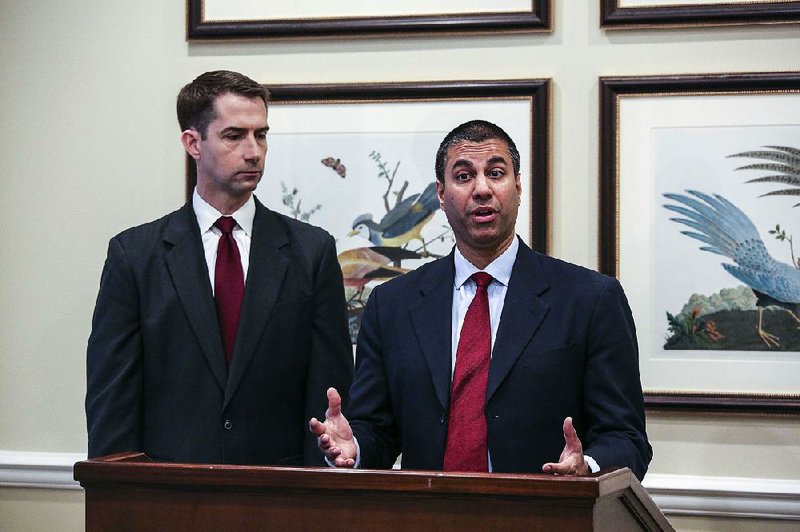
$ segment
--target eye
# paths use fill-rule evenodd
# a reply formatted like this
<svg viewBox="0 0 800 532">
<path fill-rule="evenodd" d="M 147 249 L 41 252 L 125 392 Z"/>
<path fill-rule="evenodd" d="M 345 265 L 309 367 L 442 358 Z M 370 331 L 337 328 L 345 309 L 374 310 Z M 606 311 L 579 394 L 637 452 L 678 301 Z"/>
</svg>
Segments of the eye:
<svg viewBox="0 0 800 532">
<path fill-rule="evenodd" d="M 470 174 L 464 171 L 460 172 L 457 172 L 453 177 L 454 180 L 462 182 L 470 179 Z"/>
<path fill-rule="evenodd" d="M 504 170 L 499 168 L 494 168 L 496 169 L 492 169 L 489 173 L 489 176 L 493 178 L 500 178 L 504 176 L 505 174 Z"/>
<path fill-rule="evenodd" d="M 255 135 L 257 139 L 262 140 L 266 139 L 267 133 L 266 131 L 260 131 L 255 133 Z"/>
<path fill-rule="evenodd" d="M 243 134 L 234 133 L 231 133 L 224 135 L 224 138 L 231 141 L 240 140 L 243 138 Z"/>
</svg>

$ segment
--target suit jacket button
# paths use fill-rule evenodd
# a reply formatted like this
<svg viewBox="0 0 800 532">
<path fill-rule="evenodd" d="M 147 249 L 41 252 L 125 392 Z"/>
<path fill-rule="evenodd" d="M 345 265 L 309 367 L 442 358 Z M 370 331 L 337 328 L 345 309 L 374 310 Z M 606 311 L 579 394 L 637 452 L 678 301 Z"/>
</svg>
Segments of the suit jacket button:
<svg viewBox="0 0 800 532">
<path fill-rule="evenodd" d="M 224 428 L 227 430 L 231 430 L 233 426 L 233 425 L 231 421 L 226 419 L 224 423 Z"/>
<path fill-rule="evenodd" d="M 445 422 L 445 416 L 441 416 L 439 421 L 442 426 Z"/>
</svg>

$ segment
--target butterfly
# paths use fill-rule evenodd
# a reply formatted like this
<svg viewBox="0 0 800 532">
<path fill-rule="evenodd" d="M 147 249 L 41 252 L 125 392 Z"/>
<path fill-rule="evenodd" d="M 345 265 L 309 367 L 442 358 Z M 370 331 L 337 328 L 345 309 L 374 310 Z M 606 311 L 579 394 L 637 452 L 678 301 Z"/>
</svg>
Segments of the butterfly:
<svg viewBox="0 0 800 532">
<path fill-rule="evenodd" d="M 327 157 L 321 160 L 321 162 L 324 165 L 334 170 L 340 177 L 345 178 L 346 176 L 346 168 L 342 163 L 341 165 L 340 159 L 331 157 Z"/>
</svg>

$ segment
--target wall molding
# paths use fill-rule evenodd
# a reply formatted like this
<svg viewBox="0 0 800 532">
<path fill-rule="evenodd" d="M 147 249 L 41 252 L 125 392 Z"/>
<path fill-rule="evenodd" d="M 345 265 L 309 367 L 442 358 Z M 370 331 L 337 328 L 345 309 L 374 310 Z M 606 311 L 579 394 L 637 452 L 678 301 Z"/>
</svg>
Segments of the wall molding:
<svg viewBox="0 0 800 532">
<path fill-rule="evenodd" d="M 643 485 L 666 515 L 709 517 L 773 519 L 800 521 L 800 481 L 795 480 L 696 476 L 686 475 L 649 474 L 645 479 Z M 86 455 L 81 453 L 61 453 L 6 451 L 0 450 L 0 488 L 82 489 L 74 479 L 72 469 L 75 462 L 86 459 Z"/>
<path fill-rule="evenodd" d="M 800 480 L 723 477 L 715 477 L 683 475 L 650 474 L 645 477 L 643 484 L 665 515 L 737 518 L 751 518 L 785 520 L 800 520 Z"/>
<path fill-rule="evenodd" d="M 73 466 L 75 462 L 87 459 L 85 453 L 63 453 L 8 451 L 0 450 L 0 488 L 41 488 L 64 489 L 81 489 L 80 484 L 73 479 Z"/>
</svg>

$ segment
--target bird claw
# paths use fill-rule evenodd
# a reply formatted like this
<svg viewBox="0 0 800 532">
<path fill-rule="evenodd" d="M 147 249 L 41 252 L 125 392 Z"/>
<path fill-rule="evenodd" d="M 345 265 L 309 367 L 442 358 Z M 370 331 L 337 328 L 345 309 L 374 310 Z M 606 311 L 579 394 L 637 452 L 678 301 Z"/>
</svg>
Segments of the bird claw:
<svg viewBox="0 0 800 532">
<path fill-rule="evenodd" d="M 768 348 L 780 348 L 779 336 L 778 337 L 767 332 L 762 329 L 757 327 L 757 332 L 760 337 L 764 341 Z"/>
</svg>

